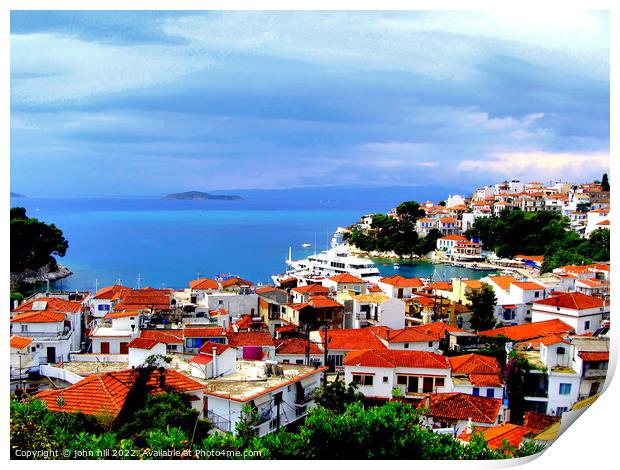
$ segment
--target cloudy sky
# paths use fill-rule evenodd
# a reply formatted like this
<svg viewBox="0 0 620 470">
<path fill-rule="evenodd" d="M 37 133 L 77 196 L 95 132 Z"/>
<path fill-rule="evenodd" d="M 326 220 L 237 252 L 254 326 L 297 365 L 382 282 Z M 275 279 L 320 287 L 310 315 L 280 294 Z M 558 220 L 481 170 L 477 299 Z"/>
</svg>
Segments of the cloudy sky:
<svg viewBox="0 0 620 470">
<path fill-rule="evenodd" d="M 506 178 L 583 180 L 598 179 L 609 167 L 609 32 L 607 13 L 550 14 L 502 12 L 53 12 L 11 12 L 11 190 L 32 195 L 149 195 L 193 189 L 276 188 L 332 185 L 373 186 L 432 184 L 474 186 Z"/>
</svg>

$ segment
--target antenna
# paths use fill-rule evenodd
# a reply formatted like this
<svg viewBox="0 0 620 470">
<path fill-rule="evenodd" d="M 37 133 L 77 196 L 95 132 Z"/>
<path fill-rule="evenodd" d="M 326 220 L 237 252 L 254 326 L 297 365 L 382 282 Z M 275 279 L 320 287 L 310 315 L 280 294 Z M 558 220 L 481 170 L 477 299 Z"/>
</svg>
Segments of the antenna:
<svg viewBox="0 0 620 470">
<path fill-rule="evenodd" d="M 95 284 L 95 292 L 99 291 L 98 290 L 98 280 L 96 277 Z"/>
<path fill-rule="evenodd" d="M 137 282 L 137 288 L 140 289 L 141 287 L 141 278 L 140 273 L 138 273 Z"/>
</svg>

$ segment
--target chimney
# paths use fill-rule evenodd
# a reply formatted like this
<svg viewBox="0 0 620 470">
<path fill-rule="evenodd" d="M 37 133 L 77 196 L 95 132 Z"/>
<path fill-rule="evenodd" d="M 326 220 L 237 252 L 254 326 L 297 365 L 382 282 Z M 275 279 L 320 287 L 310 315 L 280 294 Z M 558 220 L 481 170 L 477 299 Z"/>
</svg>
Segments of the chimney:
<svg viewBox="0 0 620 470">
<path fill-rule="evenodd" d="M 212 349 L 213 351 L 213 364 L 212 366 L 213 378 L 217 377 L 217 347 L 214 346 Z"/>
<path fill-rule="evenodd" d="M 471 434 L 472 432 L 472 419 L 470 416 L 468 419 L 466 431 L 466 434 Z"/>
<path fill-rule="evenodd" d="M 387 329 L 389 330 L 386 330 L 387 338 L 388 343 L 390 340 L 390 331 L 392 330 Z"/>
<path fill-rule="evenodd" d="M 426 408 L 430 408 L 430 396 L 431 395 L 427 394 L 425 396 L 425 406 Z"/>
</svg>

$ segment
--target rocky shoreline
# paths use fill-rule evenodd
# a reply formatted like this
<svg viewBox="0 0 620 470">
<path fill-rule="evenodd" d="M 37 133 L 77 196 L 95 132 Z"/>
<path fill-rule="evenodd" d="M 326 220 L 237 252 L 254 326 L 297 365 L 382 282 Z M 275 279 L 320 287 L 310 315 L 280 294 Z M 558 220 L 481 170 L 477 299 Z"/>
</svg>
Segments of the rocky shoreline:
<svg viewBox="0 0 620 470">
<path fill-rule="evenodd" d="M 32 287 L 33 284 L 40 284 L 48 281 L 53 282 L 67 277 L 73 274 L 71 270 L 63 265 L 57 264 L 54 270 L 50 265 L 43 266 L 37 270 L 28 270 L 17 273 L 10 272 L 10 283 L 11 289 L 17 289 L 20 287 Z"/>
<path fill-rule="evenodd" d="M 352 255 L 358 256 L 362 256 L 376 258 L 382 258 L 398 260 L 409 260 L 422 259 L 426 260 L 427 258 L 423 257 L 413 254 L 412 255 L 403 257 L 398 255 L 393 251 L 381 252 L 383 251 L 369 251 L 371 252 L 361 250 L 356 247 L 346 243 L 347 248 Z"/>
</svg>

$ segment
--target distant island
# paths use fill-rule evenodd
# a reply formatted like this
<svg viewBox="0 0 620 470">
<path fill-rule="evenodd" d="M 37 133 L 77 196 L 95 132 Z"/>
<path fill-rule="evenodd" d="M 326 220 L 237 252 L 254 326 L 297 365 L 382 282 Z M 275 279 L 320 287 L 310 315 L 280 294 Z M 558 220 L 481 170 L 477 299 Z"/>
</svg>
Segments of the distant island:
<svg viewBox="0 0 620 470">
<path fill-rule="evenodd" d="M 190 192 L 175 193 L 166 195 L 161 199 L 168 200 L 242 200 L 243 198 L 237 195 L 215 195 L 202 192 L 198 191 L 188 191 Z"/>
<path fill-rule="evenodd" d="M 22 194 L 16 193 L 11 191 L 10 193 L 10 197 L 19 198 L 25 198 L 26 196 Z"/>
</svg>

